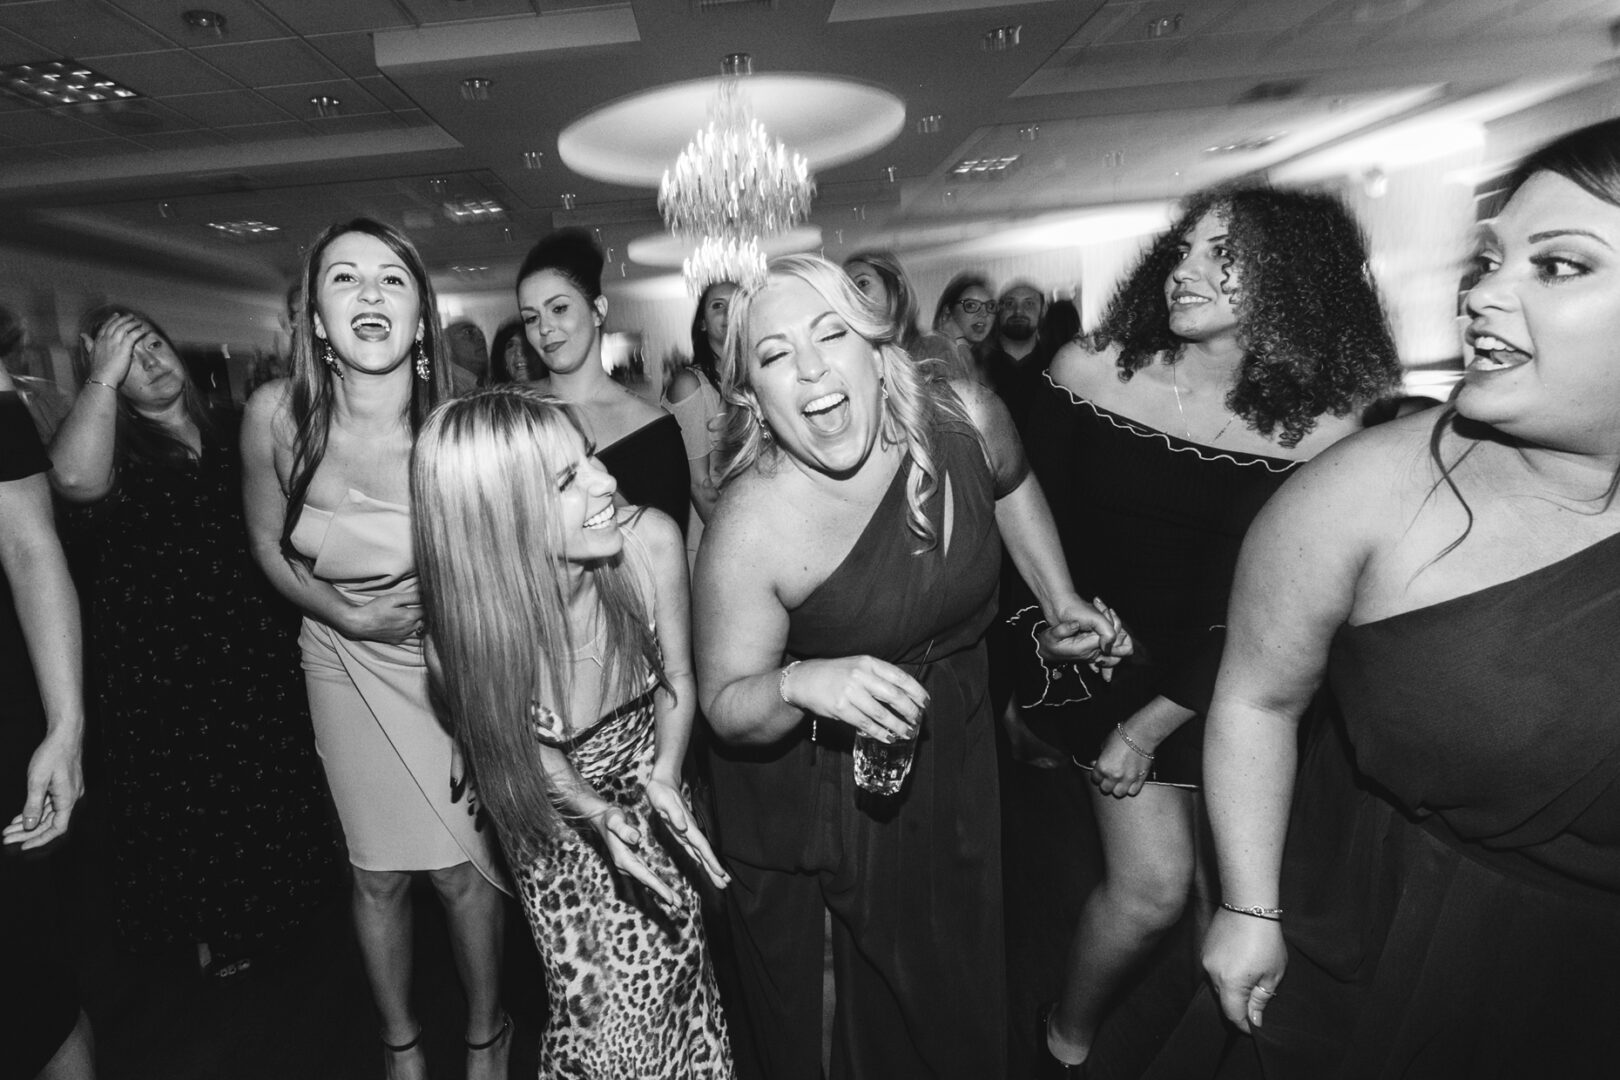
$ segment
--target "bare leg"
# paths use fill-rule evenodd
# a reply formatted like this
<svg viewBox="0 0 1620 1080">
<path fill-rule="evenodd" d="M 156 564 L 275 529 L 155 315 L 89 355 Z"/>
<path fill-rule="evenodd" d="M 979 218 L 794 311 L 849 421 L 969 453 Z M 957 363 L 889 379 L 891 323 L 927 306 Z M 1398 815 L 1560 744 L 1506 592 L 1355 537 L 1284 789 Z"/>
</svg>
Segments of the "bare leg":
<svg viewBox="0 0 1620 1080">
<path fill-rule="evenodd" d="M 1071 949 L 1065 989 L 1048 1027 L 1048 1046 L 1058 1059 L 1073 1064 L 1085 1059 L 1111 1000 L 1137 965 L 1179 919 L 1185 909 L 1194 869 L 1193 794 L 1185 790 L 1148 784 L 1137 796 L 1118 800 L 1093 788 L 1091 794 L 1104 856 L 1104 877 L 1084 904 Z"/>
<path fill-rule="evenodd" d="M 93 1080 L 96 1075 L 94 1063 L 94 1042 L 89 1020 L 81 1010 L 75 1026 L 42 1071 L 37 1076 L 36 1080 Z"/>
<path fill-rule="evenodd" d="M 506 1080 L 511 1034 L 502 1027 L 508 1020 L 500 1005 L 500 984 L 505 912 L 503 894 L 487 881 L 470 861 L 429 874 L 447 912 L 453 958 L 468 1001 L 468 1023 L 465 1038 L 469 1045 L 466 1062 L 468 1080 Z M 493 1039 L 497 1041 L 483 1049 L 472 1049 Z"/>
<path fill-rule="evenodd" d="M 352 912 L 364 966 L 381 1022 L 381 1038 L 386 1045 L 405 1046 L 418 1038 L 422 1030 L 411 1008 L 410 991 L 412 972 L 412 913 L 408 872 L 362 870 L 356 866 L 353 870 Z M 385 1074 L 390 1080 L 426 1080 L 426 1062 L 419 1044 L 406 1051 L 384 1050 Z"/>
</svg>

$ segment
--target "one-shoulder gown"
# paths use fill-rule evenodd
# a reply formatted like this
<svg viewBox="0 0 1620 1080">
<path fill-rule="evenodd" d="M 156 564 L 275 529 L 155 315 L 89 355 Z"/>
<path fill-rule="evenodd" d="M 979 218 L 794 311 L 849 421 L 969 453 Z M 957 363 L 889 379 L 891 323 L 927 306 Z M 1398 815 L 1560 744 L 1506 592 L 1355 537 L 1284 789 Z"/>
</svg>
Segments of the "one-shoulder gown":
<svg viewBox="0 0 1620 1080">
<path fill-rule="evenodd" d="M 305 617 L 300 640 L 316 743 L 343 827 L 351 864 L 370 871 L 401 871 L 446 868 L 471 860 L 491 883 L 501 884 L 493 859 L 493 830 L 478 828 L 465 802 L 451 802 L 451 739 L 431 710 L 423 648 L 418 640 L 399 645 L 348 639 L 322 622 Z M 313 562 L 313 574 L 352 599 L 367 600 L 416 590 L 409 506 L 378 500 L 352 489 L 340 505 L 331 511 L 307 503 L 293 534 L 294 547 Z"/>
<path fill-rule="evenodd" d="M 1615 1076 L 1620 1065 L 1620 699 L 1620 535 L 1514 580 L 1374 622 L 1342 628 L 1331 647 L 1329 678 L 1344 724 L 1323 725 L 1301 761 L 1283 866 L 1281 900 L 1288 966 L 1252 1048 L 1237 1044 L 1222 1075 L 1351 1080 Z M 1211 1075 L 1210 1059 L 1195 1069 L 1185 1053 L 1167 1054 L 1151 1077 Z M 1197 1008 L 1214 1012 L 1207 995 Z"/>
<path fill-rule="evenodd" d="M 791 615 L 787 653 L 801 659 L 871 655 L 900 665 L 922 683 L 930 696 L 910 776 L 901 794 L 889 800 L 860 796 L 853 783 L 849 728 L 829 721 L 810 724 L 763 751 L 719 746 L 712 765 L 721 846 L 734 881 L 726 891 L 746 1017 L 767 1075 L 776 1080 L 820 1080 L 823 912 L 831 911 L 838 997 L 832 1053 L 834 1078 L 934 1077 L 973 1080 L 1001 1075 L 1005 1065 L 1005 985 L 997 768 L 983 635 L 995 611 L 1001 544 L 994 517 L 995 484 L 974 431 L 964 421 L 940 420 L 933 452 L 944 479 L 925 507 L 941 541 L 918 555 L 919 539 L 907 528 L 906 461 L 846 559 Z M 946 487 L 955 513 L 947 545 L 944 525 Z"/>
</svg>

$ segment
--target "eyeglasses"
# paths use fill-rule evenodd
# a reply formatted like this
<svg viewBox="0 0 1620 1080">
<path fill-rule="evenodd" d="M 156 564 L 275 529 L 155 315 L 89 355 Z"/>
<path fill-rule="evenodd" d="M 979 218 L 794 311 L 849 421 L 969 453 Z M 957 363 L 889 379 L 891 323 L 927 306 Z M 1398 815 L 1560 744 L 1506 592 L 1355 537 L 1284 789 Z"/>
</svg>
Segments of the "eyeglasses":
<svg viewBox="0 0 1620 1080">
<path fill-rule="evenodd" d="M 960 307 L 963 312 L 970 315 L 993 312 L 996 308 L 995 302 L 987 300 L 983 301 L 970 299 L 956 301 L 956 306 Z"/>
<path fill-rule="evenodd" d="M 1010 313 L 1021 311 L 1032 313 L 1038 313 L 1042 302 L 1037 298 L 1030 297 L 1022 300 L 1003 299 L 998 306 L 999 310 L 1004 313 Z"/>
</svg>

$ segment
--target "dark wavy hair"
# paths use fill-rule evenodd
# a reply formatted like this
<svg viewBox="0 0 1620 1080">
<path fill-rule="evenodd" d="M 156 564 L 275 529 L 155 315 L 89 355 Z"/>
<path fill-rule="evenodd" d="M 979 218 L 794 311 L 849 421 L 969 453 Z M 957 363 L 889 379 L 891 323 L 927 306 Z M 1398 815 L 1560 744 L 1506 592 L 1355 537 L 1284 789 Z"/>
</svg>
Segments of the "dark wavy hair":
<svg viewBox="0 0 1620 1080">
<path fill-rule="evenodd" d="M 589 304 L 602 295 L 601 276 L 605 261 L 604 253 L 587 230 L 575 226 L 556 230 L 544 237 L 531 248 L 520 268 L 516 281 L 518 287 L 531 276 L 544 270 L 553 270 L 563 275 L 578 288 Z"/>
<path fill-rule="evenodd" d="M 405 417 L 414 436 L 436 404 L 452 392 L 448 362 L 440 362 L 446 354 L 435 294 L 423 261 L 411 241 L 393 227 L 371 219 L 359 218 L 327 227 L 310 245 L 300 275 L 302 302 L 294 328 L 289 403 L 294 430 L 293 456 L 281 541 L 282 552 L 288 560 L 304 561 L 292 545 L 291 537 L 302 514 L 307 492 L 326 451 L 333 407 L 335 375 L 321 359 L 313 322 L 318 312 L 319 277 L 325 250 L 338 238 L 355 232 L 372 237 L 386 245 L 402 262 L 418 288 L 419 314 L 424 333 L 422 344 L 431 377 L 424 380 L 412 375 Z"/>
<path fill-rule="evenodd" d="M 1578 129 L 1532 152 L 1508 175 L 1502 191 L 1492 200 L 1494 216 L 1534 175 L 1547 171 L 1570 181 L 1595 198 L 1620 208 L 1620 119 L 1612 119 Z M 1452 477 L 1452 473 L 1488 433 L 1487 426 L 1459 415 L 1454 401 L 1448 402 L 1436 420 L 1430 436 L 1430 457 L 1440 473 L 1433 490 L 1446 486 L 1463 508 L 1466 518 L 1463 531 L 1424 566 L 1437 562 L 1464 542 L 1474 526 L 1474 513 Z M 1443 459 L 1441 448 L 1446 433 L 1458 433 L 1469 443 L 1449 464 Z M 1600 513 L 1610 508 L 1620 490 L 1620 469 L 1615 470 L 1603 495 L 1594 500 Z"/>
<path fill-rule="evenodd" d="M 180 469 L 188 468 L 197 458 L 186 443 L 170 434 L 159 424 L 140 415 L 123 394 L 118 392 L 114 433 L 114 450 L 116 464 L 134 463 Z M 76 380 L 81 386 L 90 375 L 92 351 L 83 345 L 86 337 L 93 342 L 107 322 L 120 315 L 132 316 L 174 348 L 173 339 L 145 312 L 127 305 L 113 303 L 100 306 L 85 313 L 80 320 L 71 362 Z M 189 418 L 205 439 L 215 430 L 211 409 L 182 360 L 180 367 L 184 379 L 183 404 Z"/>
<path fill-rule="evenodd" d="M 932 328 L 937 331 L 941 330 L 950 310 L 961 298 L 968 289 L 976 287 L 981 289 L 991 296 L 993 305 L 995 293 L 984 275 L 974 272 L 962 272 L 951 278 L 943 289 L 935 308 Z"/>
<path fill-rule="evenodd" d="M 909 353 L 914 354 L 923 334 L 919 325 L 920 308 L 915 291 L 901 263 L 893 252 L 883 249 L 864 249 L 846 258 L 842 265 L 847 274 L 853 263 L 864 263 L 882 280 L 887 297 L 884 314 L 896 327 L 896 344 Z"/>
<path fill-rule="evenodd" d="M 1180 248 L 1197 223 L 1211 211 L 1226 217 L 1230 262 L 1240 285 L 1233 298 L 1244 356 L 1238 379 L 1225 400 L 1228 408 L 1258 432 L 1292 448 L 1313 429 L 1320 415 L 1342 416 L 1394 390 L 1401 370 L 1385 314 L 1368 270 L 1366 246 L 1361 230 L 1341 201 L 1326 194 L 1253 187 L 1215 188 L 1192 195 L 1170 230 L 1155 241 L 1114 296 L 1091 342 L 1098 350 L 1117 345 L 1119 376 L 1124 382 L 1162 353 L 1176 361 L 1186 343 L 1170 331 L 1164 285 L 1181 258 Z"/>
</svg>

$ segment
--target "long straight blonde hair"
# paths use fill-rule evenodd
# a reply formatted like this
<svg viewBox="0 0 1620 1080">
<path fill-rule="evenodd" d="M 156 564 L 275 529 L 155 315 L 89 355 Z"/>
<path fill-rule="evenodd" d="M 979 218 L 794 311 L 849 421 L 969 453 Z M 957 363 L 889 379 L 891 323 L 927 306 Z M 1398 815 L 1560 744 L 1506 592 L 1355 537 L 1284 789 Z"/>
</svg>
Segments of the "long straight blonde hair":
<svg viewBox="0 0 1620 1080">
<path fill-rule="evenodd" d="M 411 469 L 413 523 L 434 689 L 467 761 L 470 778 L 513 860 L 529 860 L 561 824 L 540 758 L 532 714 L 546 708 L 561 716 L 568 740 L 597 718 L 567 716 L 572 693 L 572 658 L 581 646 L 568 618 L 567 569 L 563 564 L 556 475 L 566 464 L 570 438 L 586 439 L 574 407 L 524 384 L 502 384 L 442 403 L 429 417 L 416 440 Z M 623 551 L 586 567 L 596 591 L 603 630 L 602 703 L 609 708 L 643 693 L 650 672 L 667 690 L 651 620 Z"/>
</svg>

